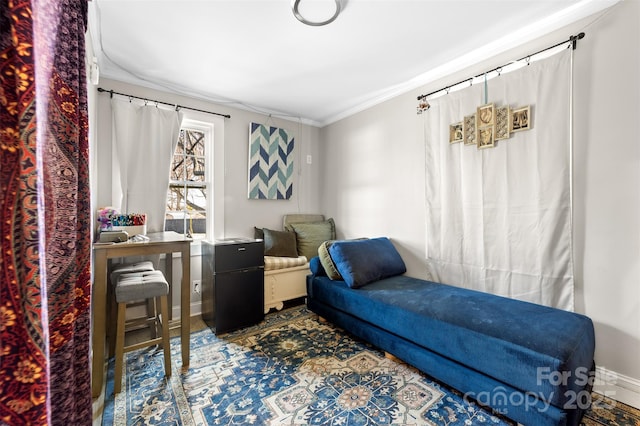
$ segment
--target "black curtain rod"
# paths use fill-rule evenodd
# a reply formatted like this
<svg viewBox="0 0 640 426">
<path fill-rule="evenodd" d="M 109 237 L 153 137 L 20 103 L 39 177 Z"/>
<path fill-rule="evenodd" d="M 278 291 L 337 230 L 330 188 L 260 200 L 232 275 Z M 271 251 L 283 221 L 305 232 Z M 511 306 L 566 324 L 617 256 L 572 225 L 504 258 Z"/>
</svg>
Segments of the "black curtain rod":
<svg viewBox="0 0 640 426">
<path fill-rule="evenodd" d="M 194 108 L 166 102 L 154 100 L 133 95 L 131 95 L 101 88 L 97 88 L 98 92 L 103 93 L 109 93 L 111 98 L 114 95 L 126 96 L 126 97 L 138 99 L 149 102 L 157 104 L 161 104 L 175 107 L 177 111 L 182 108 L 200 112 L 221 116 L 227 118 L 231 118 L 231 116 L 227 114 L 223 114 L 204 110 Z"/>
<path fill-rule="evenodd" d="M 421 100 L 429 96 L 442 91 L 446 90 L 450 88 L 468 81 L 471 82 L 476 78 L 482 77 L 486 74 L 493 72 L 498 71 L 507 66 L 511 64 L 511 63 L 496 67 L 488 71 L 479 74 L 473 77 L 468 78 L 460 81 L 456 83 L 446 86 L 438 90 L 425 94 L 418 96 L 416 100 Z M 581 32 L 576 36 L 571 36 L 566 40 L 549 47 L 543 49 L 531 54 L 525 56 L 513 62 L 518 62 L 539 54 L 567 43 L 572 43 L 572 49 L 575 50 L 577 46 L 577 41 L 585 37 L 585 33 Z"/>
</svg>

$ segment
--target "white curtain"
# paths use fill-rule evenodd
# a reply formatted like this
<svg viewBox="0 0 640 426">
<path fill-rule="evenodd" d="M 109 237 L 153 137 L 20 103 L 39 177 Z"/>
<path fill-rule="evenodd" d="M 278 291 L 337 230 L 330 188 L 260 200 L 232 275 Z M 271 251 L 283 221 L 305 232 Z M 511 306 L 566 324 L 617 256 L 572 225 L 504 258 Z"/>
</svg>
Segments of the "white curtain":
<svg viewBox="0 0 640 426">
<path fill-rule="evenodd" d="M 494 148 L 478 149 L 474 146 L 449 143 L 449 126 L 476 112 L 476 108 L 485 103 L 485 85 L 480 84 L 430 101 L 431 108 L 423 114 L 425 122 L 426 156 L 427 266 L 432 280 L 573 311 L 573 277 L 571 203 L 571 51 L 566 51 L 487 81 L 487 101 L 499 107 L 508 105 L 512 108 L 531 105 L 531 129 L 513 133 L 509 139 L 497 141 Z"/>
<path fill-rule="evenodd" d="M 113 120 L 112 198 L 113 206 L 123 213 L 145 213 L 147 217 L 147 232 L 159 232 L 164 230 L 166 202 L 171 161 L 178 140 L 181 118 L 179 112 L 160 108 L 153 104 L 143 105 L 113 97 L 111 101 Z"/>
</svg>

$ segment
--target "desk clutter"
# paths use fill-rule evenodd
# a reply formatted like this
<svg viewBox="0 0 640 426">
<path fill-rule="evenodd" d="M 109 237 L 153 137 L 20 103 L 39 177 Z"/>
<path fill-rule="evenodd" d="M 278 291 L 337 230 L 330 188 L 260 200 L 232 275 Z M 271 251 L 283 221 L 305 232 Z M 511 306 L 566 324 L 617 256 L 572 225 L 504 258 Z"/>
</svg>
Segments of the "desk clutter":
<svg viewBox="0 0 640 426">
<path fill-rule="evenodd" d="M 121 213 L 116 209 L 112 207 L 103 207 L 98 209 L 97 220 L 99 224 L 100 242 L 117 242 L 125 241 L 129 236 L 146 235 L 147 231 L 146 221 L 148 217 L 143 213 Z M 117 232 L 119 231 L 127 234 L 127 238 L 121 239 L 124 236 L 121 234 L 108 236 L 103 239 L 102 234 L 106 232 Z M 120 238 L 120 241 L 113 239 L 109 240 L 108 238 Z"/>
<path fill-rule="evenodd" d="M 104 231 L 100 232 L 98 241 L 101 243 L 107 243 L 114 242 L 112 243 L 124 242 L 129 239 L 129 234 L 125 231 Z"/>
</svg>

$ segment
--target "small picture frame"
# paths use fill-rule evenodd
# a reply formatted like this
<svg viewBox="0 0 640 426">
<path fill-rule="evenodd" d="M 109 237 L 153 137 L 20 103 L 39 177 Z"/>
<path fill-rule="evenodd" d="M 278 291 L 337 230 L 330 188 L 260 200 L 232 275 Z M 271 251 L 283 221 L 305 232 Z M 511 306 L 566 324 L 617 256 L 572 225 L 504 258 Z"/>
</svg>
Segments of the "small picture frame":
<svg viewBox="0 0 640 426">
<path fill-rule="evenodd" d="M 450 125 L 450 135 L 449 140 L 450 144 L 461 142 L 463 141 L 463 125 L 462 121 L 457 123 L 453 124 Z"/>
<path fill-rule="evenodd" d="M 510 132 L 517 132 L 531 129 L 531 123 L 530 106 L 526 106 L 524 107 L 520 107 L 512 110 L 510 117 Z"/>
<path fill-rule="evenodd" d="M 476 118 L 474 113 L 472 115 L 464 117 L 463 124 L 463 137 L 464 145 L 476 145 L 476 134 L 475 130 Z"/>
<path fill-rule="evenodd" d="M 495 145 L 496 124 L 495 104 L 487 104 L 478 107 L 476 114 L 476 141 L 478 149 L 492 147 Z"/>
<path fill-rule="evenodd" d="M 477 120 L 476 124 L 477 128 L 484 128 L 489 126 L 494 127 L 496 123 L 495 114 L 495 104 L 487 104 L 478 107 L 477 109 L 476 116 Z"/>
<path fill-rule="evenodd" d="M 477 149 L 481 149 L 493 147 L 495 146 L 495 135 L 493 127 L 488 126 L 482 129 L 478 129 L 478 138 Z"/>
<path fill-rule="evenodd" d="M 502 140 L 510 138 L 510 107 L 508 106 L 496 108 L 496 125 L 495 140 Z"/>
</svg>

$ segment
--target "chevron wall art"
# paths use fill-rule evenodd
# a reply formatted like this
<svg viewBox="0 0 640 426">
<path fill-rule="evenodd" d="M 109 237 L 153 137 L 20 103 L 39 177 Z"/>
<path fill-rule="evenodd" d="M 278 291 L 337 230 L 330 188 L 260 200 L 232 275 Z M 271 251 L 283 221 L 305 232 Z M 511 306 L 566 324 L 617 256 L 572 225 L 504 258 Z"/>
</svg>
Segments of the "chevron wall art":
<svg viewBox="0 0 640 426">
<path fill-rule="evenodd" d="M 294 138 L 290 137 L 286 130 L 251 122 L 249 140 L 249 178 L 248 195 L 249 199 L 290 199 L 293 190 L 294 144 Z"/>
</svg>

